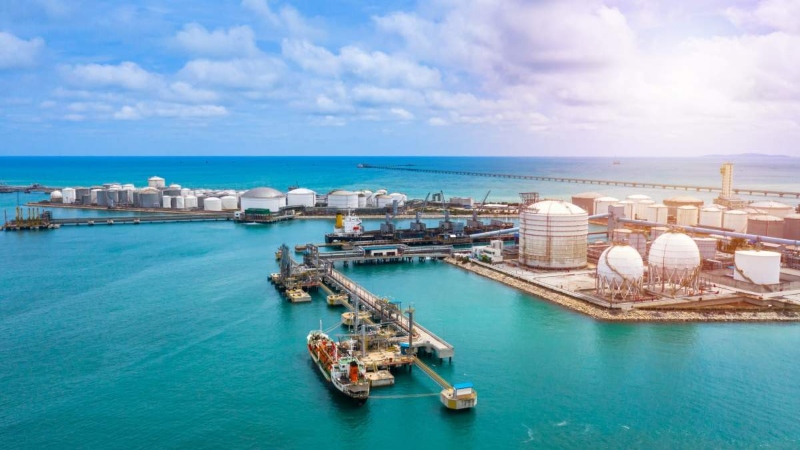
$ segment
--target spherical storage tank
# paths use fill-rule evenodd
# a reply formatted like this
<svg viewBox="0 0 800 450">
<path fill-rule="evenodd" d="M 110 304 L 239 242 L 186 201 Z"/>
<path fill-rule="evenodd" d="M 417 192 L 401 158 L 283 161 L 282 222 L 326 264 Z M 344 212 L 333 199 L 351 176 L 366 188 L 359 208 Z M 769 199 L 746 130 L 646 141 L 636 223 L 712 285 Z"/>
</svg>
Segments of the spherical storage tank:
<svg viewBox="0 0 800 450">
<path fill-rule="evenodd" d="M 311 207 L 315 206 L 316 202 L 316 192 L 312 190 L 304 188 L 298 188 L 292 190 L 288 192 L 287 197 L 287 206 L 304 206 Z"/>
<path fill-rule="evenodd" d="M 231 195 L 227 195 L 220 198 L 222 210 L 234 210 L 238 209 L 238 201 L 236 197 Z"/>
<path fill-rule="evenodd" d="M 800 214 L 791 214 L 784 217 L 784 238 L 792 240 L 800 240 Z"/>
<path fill-rule="evenodd" d="M 748 216 L 747 225 L 748 234 L 752 234 L 762 236 L 766 236 L 778 238 L 782 238 L 783 236 L 784 220 L 779 217 L 763 214 L 759 215 Z"/>
<path fill-rule="evenodd" d="M 761 202 L 756 202 L 749 205 L 749 208 L 756 210 L 758 214 L 764 214 L 782 218 L 790 214 L 794 213 L 794 208 L 790 205 L 784 203 L 773 201 L 765 201 Z"/>
<path fill-rule="evenodd" d="M 241 196 L 241 210 L 245 211 L 248 209 L 266 209 L 273 213 L 277 213 L 281 207 L 286 206 L 286 195 L 279 191 L 268 187 L 260 187 L 246 191 Z M 223 209 L 236 209 L 236 197 L 232 196 L 222 197 Z M 232 208 L 230 206 L 230 200 L 226 201 L 227 197 L 234 198 L 234 204 Z"/>
<path fill-rule="evenodd" d="M 698 222 L 698 208 L 694 206 L 685 205 L 677 208 L 677 212 L 676 223 L 679 225 L 692 226 L 696 226 Z"/>
<path fill-rule="evenodd" d="M 696 289 L 701 261 L 700 251 L 696 243 L 687 234 L 672 232 L 667 232 L 655 239 L 651 244 L 648 255 L 648 284 L 651 289 L 659 289 L 663 292 L 668 291 L 673 294 L 682 289 L 688 291 Z"/>
<path fill-rule="evenodd" d="M 520 214 L 520 231 L 519 262 L 530 267 L 561 269 L 583 268 L 586 264 L 588 225 L 588 215 L 585 210 L 571 203 L 560 201 L 543 201 L 533 204 L 522 210 Z"/>
<path fill-rule="evenodd" d="M 623 300 L 641 293 L 643 283 L 644 265 L 642 258 L 639 252 L 631 246 L 615 244 L 608 248 L 600 255 L 597 265 L 597 290 L 600 295 L 609 294 L 614 299 L 619 299 Z"/>
<path fill-rule="evenodd" d="M 345 209 L 350 208 L 358 208 L 358 194 L 354 192 L 343 190 L 335 190 L 328 194 L 328 207 Z"/>
<path fill-rule="evenodd" d="M 748 226 L 748 212 L 741 210 L 729 210 L 723 212 L 723 228 L 729 229 L 738 233 L 746 233 Z"/>
<path fill-rule="evenodd" d="M 204 210 L 209 211 L 222 211 L 222 204 L 220 198 L 214 197 L 207 197 L 204 201 Z"/>
<path fill-rule="evenodd" d="M 708 206 L 710 207 L 705 207 L 700 210 L 699 218 L 699 222 L 698 222 L 700 226 L 708 226 L 718 228 L 722 227 L 723 211 L 715 206 Z"/>
<path fill-rule="evenodd" d="M 590 215 L 595 214 L 594 205 L 595 199 L 604 197 L 604 195 L 600 193 L 596 192 L 585 192 L 576 194 L 571 197 L 571 200 L 573 204 L 583 209 Z"/>
<path fill-rule="evenodd" d="M 735 252 L 734 263 L 734 280 L 750 282 L 757 284 L 776 284 L 780 282 L 780 268 L 781 254 L 776 252 L 751 250 L 739 250 Z"/>
<path fill-rule="evenodd" d="M 599 197 L 594 200 L 594 214 L 608 214 L 608 207 L 619 202 L 619 200 L 613 197 Z"/>
<path fill-rule="evenodd" d="M 668 220 L 668 206 L 661 204 L 655 204 L 647 206 L 647 213 L 646 220 L 650 222 L 663 224 L 667 224 Z"/>
</svg>

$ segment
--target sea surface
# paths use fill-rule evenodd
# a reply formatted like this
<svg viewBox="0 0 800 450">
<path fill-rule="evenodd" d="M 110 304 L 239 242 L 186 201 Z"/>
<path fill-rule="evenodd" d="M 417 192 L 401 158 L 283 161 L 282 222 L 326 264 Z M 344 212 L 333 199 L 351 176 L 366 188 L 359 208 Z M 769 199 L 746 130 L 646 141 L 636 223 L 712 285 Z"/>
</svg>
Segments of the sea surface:
<svg viewBox="0 0 800 450">
<path fill-rule="evenodd" d="M 343 310 L 327 306 L 320 294 L 309 304 L 289 305 L 268 282 L 268 274 L 278 270 L 273 251 L 282 243 L 320 242 L 333 220 L 297 220 L 263 227 L 221 222 L 77 227 L 26 233 L 0 232 L 0 448 L 264 448 L 268 449 L 349 448 L 499 448 L 800 448 L 800 324 L 615 324 L 599 322 L 441 262 L 349 267 L 341 270 L 374 292 L 416 308 L 415 319 L 456 346 L 454 361 L 427 360 L 446 380 L 474 382 L 480 396 L 475 410 L 457 413 L 445 410 L 434 395 L 440 389 L 419 370 L 397 373 L 396 386 L 376 389 L 367 405 L 355 407 L 328 388 L 307 355 L 304 339 L 310 329 L 335 326 Z M 481 199 L 490 189 L 489 201 L 514 200 L 521 191 L 539 191 L 544 198 L 568 198 L 570 194 L 593 189 L 619 197 L 641 192 L 661 201 L 675 192 L 388 171 L 356 168 L 357 163 L 413 164 L 417 167 L 718 185 L 720 158 L 668 159 L 622 159 L 618 165 L 606 158 L 0 158 L 0 180 L 9 184 L 90 185 L 113 181 L 143 185 L 154 174 L 188 187 L 246 188 L 264 185 L 282 189 L 296 184 L 324 192 L 334 188 L 385 189 L 423 198 L 430 191 Z M 800 160 L 771 159 L 736 161 L 734 185 L 799 190 Z M 0 209 L 12 210 L 18 196 L 0 193 Z M 105 214 L 97 211 L 55 210 L 60 217 Z M 19 196 L 21 202 L 45 198 L 32 194 Z M 717 194 L 691 193 L 709 199 Z"/>
</svg>

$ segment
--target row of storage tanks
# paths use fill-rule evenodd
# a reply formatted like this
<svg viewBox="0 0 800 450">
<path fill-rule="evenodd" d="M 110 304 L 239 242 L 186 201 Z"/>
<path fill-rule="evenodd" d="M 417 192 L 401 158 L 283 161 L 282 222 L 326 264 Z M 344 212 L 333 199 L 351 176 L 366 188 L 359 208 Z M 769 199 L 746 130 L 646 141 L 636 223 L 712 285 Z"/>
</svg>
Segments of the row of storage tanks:
<svg viewBox="0 0 800 450">
<path fill-rule="evenodd" d="M 716 241 L 712 238 L 692 238 L 682 233 L 671 232 L 665 227 L 655 227 L 652 232 L 652 242 L 648 252 L 647 247 L 647 237 L 628 230 L 616 230 L 613 238 L 618 241 L 628 240 L 625 245 L 613 245 L 604 251 L 598 263 L 598 279 L 610 289 L 631 289 L 626 283 L 642 284 L 645 265 L 643 255 L 647 252 L 648 282 L 653 284 L 678 286 L 681 290 L 697 285 L 702 259 L 714 259 L 716 252 Z M 588 212 L 573 203 L 555 200 L 547 200 L 530 205 L 520 213 L 519 260 L 521 264 L 537 269 L 571 269 L 582 268 L 587 265 L 588 227 Z M 735 252 L 735 279 L 762 284 L 774 284 L 779 282 L 781 254 L 776 252 L 743 250 Z"/>
<path fill-rule="evenodd" d="M 50 196 L 50 201 L 56 203 L 76 203 L 109 207 L 124 205 L 146 208 L 197 209 L 211 211 L 223 211 L 244 210 L 254 208 L 275 211 L 287 206 L 299 206 L 314 207 L 318 202 L 318 196 L 315 191 L 304 188 L 293 189 L 286 193 L 267 187 L 261 187 L 243 191 L 228 190 L 218 191 L 202 189 L 191 190 L 176 184 L 167 185 L 162 177 L 150 177 L 146 188 L 137 189 L 133 184 L 109 183 L 97 188 L 85 188 L 79 187 L 53 191 Z M 367 190 L 357 191 L 335 190 L 326 196 L 328 207 L 345 209 L 371 207 L 403 206 L 407 200 L 407 195 L 399 193 L 388 193 L 384 188 L 374 192 Z"/>
<path fill-rule="evenodd" d="M 586 192 L 572 197 L 572 203 L 582 208 L 590 214 L 602 214 L 608 211 L 609 206 L 616 205 L 624 206 L 626 217 L 656 223 L 667 224 L 669 217 L 674 217 L 676 224 L 680 225 L 730 229 L 736 232 L 796 240 L 800 240 L 800 214 L 795 213 L 795 207 L 784 203 L 772 201 L 755 202 L 750 204 L 745 209 L 729 210 L 721 205 L 712 205 L 704 206 L 704 200 L 684 195 L 669 198 L 662 203 L 657 203 L 646 195 L 637 194 L 628 196 L 624 201 L 595 192 Z"/>
</svg>

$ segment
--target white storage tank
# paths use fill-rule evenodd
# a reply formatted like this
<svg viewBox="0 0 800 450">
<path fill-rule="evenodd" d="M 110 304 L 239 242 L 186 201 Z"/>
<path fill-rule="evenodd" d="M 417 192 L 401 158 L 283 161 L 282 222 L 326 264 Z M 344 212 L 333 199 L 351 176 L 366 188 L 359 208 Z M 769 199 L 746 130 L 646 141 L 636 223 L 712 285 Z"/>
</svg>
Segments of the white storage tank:
<svg viewBox="0 0 800 450">
<path fill-rule="evenodd" d="M 335 208 L 346 209 L 351 208 L 358 208 L 358 193 L 344 190 L 335 190 L 328 194 L 328 208 Z"/>
<path fill-rule="evenodd" d="M 166 186 L 165 183 L 165 179 L 157 176 L 153 176 L 148 179 L 148 187 L 159 188 L 163 188 Z"/>
<path fill-rule="evenodd" d="M 204 210 L 209 211 L 222 211 L 222 204 L 220 198 L 214 197 L 207 197 L 204 201 Z"/>
<path fill-rule="evenodd" d="M 597 292 L 601 295 L 609 295 L 614 300 L 626 300 L 640 296 L 643 286 L 644 264 L 640 253 L 628 245 L 615 244 L 608 248 L 600 255 L 597 265 Z"/>
<path fill-rule="evenodd" d="M 637 202 L 634 208 L 634 213 L 635 217 L 634 218 L 638 220 L 647 220 L 648 216 L 648 209 L 650 205 L 655 205 L 655 201 L 648 199 L 644 199 Z"/>
<path fill-rule="evenodd" d="M 704 205 L 704 200 L 692 196 L 684 195 L 680 195 L 664 200 L 663 202 L 668 208 L 668 213 L 670 216 L 677 217 L 677 209 L 681 206 L 693 206 L 699 209 Z"/>
<path fill-rule="evenodd" d="M 595 214 L 594 209 L 594 203 L 596 199 L 604 197 L 604 194 L 597 192 L 584 192 L 582 193 L 576 194 L 571 197 L 572 203 L 581 208 L 585 210 L 587 214 L 591 215 Z"/>
<path fill-rule="evenodd" d="M 392 193 L 388 195 L 394 200 L 398 200 L 397 201 L 398 206 L 403 206 L 407 198 L 407 196 L 403 194 L 399 193 Z"/>
<path fill-rule="evenodd" d="M 781 253 L 769 251 L 745 250 L 736 250 L 734 260 L 734 280 L 749 282 L 756 284 L 776 284 L 780 283 L 781 258 Z"/>
<path fill-rule="evenodd" d="M 594 215 L 601 214 L 608 214 L 608 207 L 615 204 L 619 202 L 619 200 L 613 197 L 599 197 L 594 200 Z"/>
<path fill-rule="evenodd" d="M 723 228 L 729 229 L 738 233 L 747 233 L 748 217 L 748 213 L 743 210 L 729 210 L 723 212 Z"/>
<path fill-rule="evenodd" d="M 166 209 L 168 209 L 172 207 L 172 197 L 168 195 L 164 195 L 162 198 L 162 207 Z"/>
<path fill-rule="evenodd" d="M 586 266 L 588 223 L 588 215 L 585 211 L 574 204 L 562 201 L 549 200 L 535 203 L 522 210 L 520 214 L 520 230 L 519 259 L 520 263 L 531 267 L 557 269 L 566 269 L 581 268 Z"/>
<path fill-rule="evenodd" d="M 759 214 L 769 215 L 782 218 L 795 212 L 793 207 L 787 204 L 775 201 L 764 201 L 760 202 L 756 202 L 747 206 L 753 209 Z"/>
<path fill-rule="evenodd" d="M 677 213 L 676 222 L 678 225 L 691 226 L 696 226 L 698 222 L 698 208 L 694 206 L 685 205 L 677 208 Z"/>
<path fill-rule="evenodd" d="M 630 200 L 623 200 L 619 202 L 616 204 L 624 207 L 624 213 L 626 218 L 633 219 L 634 217 L 635 209 L 635 202 Z"/>
<path fill-rule="evenodd" d="M 391 196 L 383 194 L 381 194 L 376 196 L 376 206 L 381 208 L 389 206 L 392 206 L 394 200 Z"/>
<path fill-rule="evenodd" d="M 181 188 L 180 191 L 181 196 L 184 197 L 185 197 L 190 194 L 190 190 L 187 188 Z"/>
<path fill-rule="evenodd" d="M 783 238 L 783 234 L 784 222 L 782 218 L 770 215 L 761 214 L 759 215 L 752 215 L 748 217 L 747 228 L 749 234 L 779 238 Z"/>
<path fill-rule="evenodd" d="M 278 213 L 281 208 L 286 206 L 286 195 L 276 189 L 265 187 L 259 187 L 244 192 L 241 196 L 241 211 L 245 211 L 248 209 L 266 209 L 273 213 Z M 234 198 L 234 203 L 238 204 L 235 196 L 230 195 L 222 197 L 223 209 L 227 210 L 230 209 L 236 209 L 236 206 L 230 208 L 230 200 L 226 201 L 226 197 Z"/>
<path fill-rule="evenodd" d="M 237 198 L 231 195 L 227 195 L 220 198 L 222 210 L 235 210 L 239 208 Z"/>
<path fill-rule="evenodd" d="M 674 232 L 666 232 L 652 242 L 648 254 L 648 285 L 650 289 L 668 293 L 674 295 L 680 291 L 688 294 L 692 293 L 697 289 L 701 260 L 700 252 L 696 243 L 686 234 Z"/>
<path fill-rule="evenodd" d="M 104 191 L 102 191 L 102 189 L 93 188 L 95 189 L 91 189 L 90 194 L 90 203 L 96 205 L 98 201 L 98 194 Z"/>
<path fill-rule="evenodd" d="M 62 191 L 62 202 L 66 204 L 70 204 L 75 203 L 77 197 L 76 196 L 76 190 L 73 188 L 71 188 L 67 187 L 69 188 L 64 188 Z"/>
<path fill-rule="evenodd" d="M 792 240 L 800 240 L 800 214 L 790 214 L 784 217 L 784 238 Z"/>
<path fill-rule="evenodd" d="M 647 215 L 646 220 L 650 222 L 662 224 L 667 224 L 668 220 L 668 206 L 661 204 L 655 204 L 647 206 Z"/>
<path fill-rule="evenodd" d="M 63 203 L 63 195 L 61 191 L 59 190 L 55 190 L 50 193 L 50 202 L 53 203 Z"/>
<path fill-rule="evenodd" d="M 367 207 L 367 194 L 363 192 L 358 192 L 358 206 L 359 208 L 363 208 Z"/>
<path fill-rule="evenodd" d="M 717 240 L 713 238 L 707 237 L 702 238 L 693 238 L 698 247 L 702 260 L 712 260 L 716 258 L 717 244 Z"/>
<path fill-rule="evenodd" d="M 176 184 L 174 183 L 169 185 L 169 189 L 175 189 L 180 190 L 182 188 L 180 184 Z"/>
<path fill-rule="evenodd" d="M 288 192 L 287 197 L 287 206 L 299 206 L 314 207 L 316 203 L 316 192 L 312 190 L 304 188 L 298 188 L 292 190 Z"/>
<path fill-rule="evenodd" d="M 199 206 L 198 205 L 197 197 L 193 195 L 189 195 L 185 197 L 184 201 L 184 205 L 186 209 L 195 209 Z"/>
<path fill-rule="evenodd" d="M 650 239 L 653 240 L 657 239 L 660 236 L 669 231 L 669 228 L 665 227 L 652 227 L 651 230 L 651 234 Z"/>
<path fill-rule="evenodd" d="M 177 197 L 174 197 L 173 199 L 175 203 L 175 209 L 185 209 L 185 198 L 181 196 Z"/>
<path fill-rule="evenodd" d="M 699 221 L 700 226 L 720 228 L 722 227 L 723 214 L 722 210 L 715 206 L 708 206 L 710 207 L 705 207 L 700 210 Z"/>
</svg>

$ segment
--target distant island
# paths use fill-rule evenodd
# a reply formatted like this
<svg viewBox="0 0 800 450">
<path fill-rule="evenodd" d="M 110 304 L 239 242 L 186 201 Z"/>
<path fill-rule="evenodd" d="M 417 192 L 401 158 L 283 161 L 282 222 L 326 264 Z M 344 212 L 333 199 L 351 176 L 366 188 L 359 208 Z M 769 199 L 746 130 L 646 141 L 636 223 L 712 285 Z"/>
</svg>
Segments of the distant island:
<svg viewBox="0 0 800 450">
<path fill-rule="evenodd" d="M 792 158 L 792 156 L 786 155 L 780 155 L 757 153 L 740 153 L 738 154 L 716 154 L 704 155 L 701 157 L 715 157 L 738 158 Z"/>
</svg>

